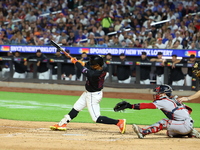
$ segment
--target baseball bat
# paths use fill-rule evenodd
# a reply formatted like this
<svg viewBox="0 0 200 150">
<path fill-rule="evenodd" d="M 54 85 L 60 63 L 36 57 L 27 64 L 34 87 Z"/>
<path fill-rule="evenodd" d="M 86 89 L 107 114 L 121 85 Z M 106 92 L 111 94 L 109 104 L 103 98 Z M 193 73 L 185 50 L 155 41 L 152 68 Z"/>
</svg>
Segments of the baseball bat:
<svg viewBox="0 0 200 150">
<path fill-rule="evenodd" d="M 56 43 L 52 40 L 51 39 L 50 43 L 59 50 L 63 52 L 67 57 L 71 59 L 72 58 L 74 58 L 72 56 L 63 49 Z"/>
</svg>

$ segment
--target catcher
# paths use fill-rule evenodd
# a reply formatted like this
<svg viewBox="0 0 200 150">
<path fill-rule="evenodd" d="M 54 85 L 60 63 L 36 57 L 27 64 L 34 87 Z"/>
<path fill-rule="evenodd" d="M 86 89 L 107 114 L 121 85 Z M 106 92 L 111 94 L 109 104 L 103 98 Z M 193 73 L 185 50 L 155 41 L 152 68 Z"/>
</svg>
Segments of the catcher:
<svg viewBox="0 0 200 150">
<path fill-rule="evenodd" d="M 168 85 L 160 85 L 154 89 L 155 94 L 154 97 L 154 101 L 151 103 L 145 103 L 131 104 L 125 101 L 123 101 L 119 103 L 114 107 L 114 111 L 118 112 L 127 108 L 139 110 L 142 109 L 154 109 L 158 108 L 159 109 L 165 114 L 167 118 L 161 120 L 156 123 L 146 127 L 142 128 L 138 127 L 137 125 L 133 124 L 133 129 L 136 134 L 137 134 L 138 138 L 143 138 L 147 135 L 152 133 L 156 133 L 162 130 L 166 129 L 167 131 L 167 135 L 170 137 L 181 137 L 186 136 L 191 137 L 200 138 L 200 133 L 196 130 L 193 127 L 193 122 L 194 122 L 190 116 L 191 111 L 193 110 L 189 107 L 176 100 L 176 97 L 172 97 L 172 88 Z"/>
<path fill-rule="evenodd" d="M 177 99 L 182 102 L 183 101 L 187 101 L 192 100 L 198 98 L 200 98 L 200 89 L 199 91 L 192 95 L 188 97 L 184 97 Z M 197 63 L 196 62 L 193 68 L 193 71 L 192 71 L 195 76 L 200 79 L 200 62 Z"/>
</svg>

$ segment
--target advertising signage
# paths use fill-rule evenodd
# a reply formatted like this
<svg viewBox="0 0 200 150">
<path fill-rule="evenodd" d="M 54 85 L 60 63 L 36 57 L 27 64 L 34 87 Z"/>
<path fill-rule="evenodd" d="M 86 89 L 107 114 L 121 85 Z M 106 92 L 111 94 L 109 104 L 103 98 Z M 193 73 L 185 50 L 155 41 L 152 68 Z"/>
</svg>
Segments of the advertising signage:
<svg viewBox="0 0 200 150">
<path fill-rule="evenodd" d="M 134 48 L 107 48 L 89 47 L 63 47 L 61 48 L 70 50 L 70 53 L 73 54 L 80 54 L 84 52 L 85 52 L 90 55 L 107 55 L 105 54 L 110 53 L 113 55 L 120 55 L 121 53 L 125 53 L 126 56 L 140 56 L 143 51 L 147 52 L 147 56 L 156 56 L 158 52 L 162 52 L 163 54 L 163 56 L 171 56 L 174 54 L 175 54 L 180 57 L 188 57 L 192 54 L 193 54 L 197 57 L 200 57 L 200 50 L 196 50 L 176 49 L 160 49 Z M 10 51 L 12 52 L 19 51 L 23 53 L 36 53 L 36 52 L 39 48 L 42 52 L 43 53 L 47 53 L 52 54 L 56 52 L 56 48 L 52 46 L 34 46 L 16 45 L 0 45 L 0 52 L 6 52 Z"/>
</svg>

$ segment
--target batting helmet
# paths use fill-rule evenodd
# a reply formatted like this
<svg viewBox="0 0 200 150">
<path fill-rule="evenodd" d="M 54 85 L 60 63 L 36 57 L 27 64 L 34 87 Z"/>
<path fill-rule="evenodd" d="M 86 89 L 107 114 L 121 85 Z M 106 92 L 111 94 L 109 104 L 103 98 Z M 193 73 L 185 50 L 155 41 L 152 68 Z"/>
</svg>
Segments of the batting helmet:
<svg viewBox="0 0 200 150">
<path fill-rule="evenodd" d="M 98 55 L 93 55 L 95 56 L 91 56 L 89 61 L 90 65 L 97 65 L 97 64 L 101 66 L 103 66 L 104 62 L 102 57 Z"/>
<path fill-rule="evenodd" d="M 155 88 L 154 91 L 154 93 L 155 91 L 157 95 L 158 94 L 165 93 L 169 98 L 171 95 L 173 90 L 172 89 L 169 85 L 163 84 L 165 85 L 161 85 Z"/>
</svg>

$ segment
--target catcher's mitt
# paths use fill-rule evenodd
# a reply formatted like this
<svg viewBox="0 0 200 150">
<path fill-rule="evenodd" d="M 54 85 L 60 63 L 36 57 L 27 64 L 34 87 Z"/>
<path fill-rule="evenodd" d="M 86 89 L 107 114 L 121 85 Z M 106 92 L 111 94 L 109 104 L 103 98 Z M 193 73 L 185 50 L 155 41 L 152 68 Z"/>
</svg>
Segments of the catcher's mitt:
<svg viewBox="0 0 200 150">
<path fill-rule="evenodd" d="M 200 79 L 200 63 L 195 63 L 192 71 L 195 76 Z"/>
<path fill-rule="evenodd" d="M 127 108 L 132 108 L 132 105 L 129 103 L 125 101 L 124 101 L 117 103 L 115 107 L 114 106 L 114 111 L 117 112 L 123 110 Z"/>
</svg>

